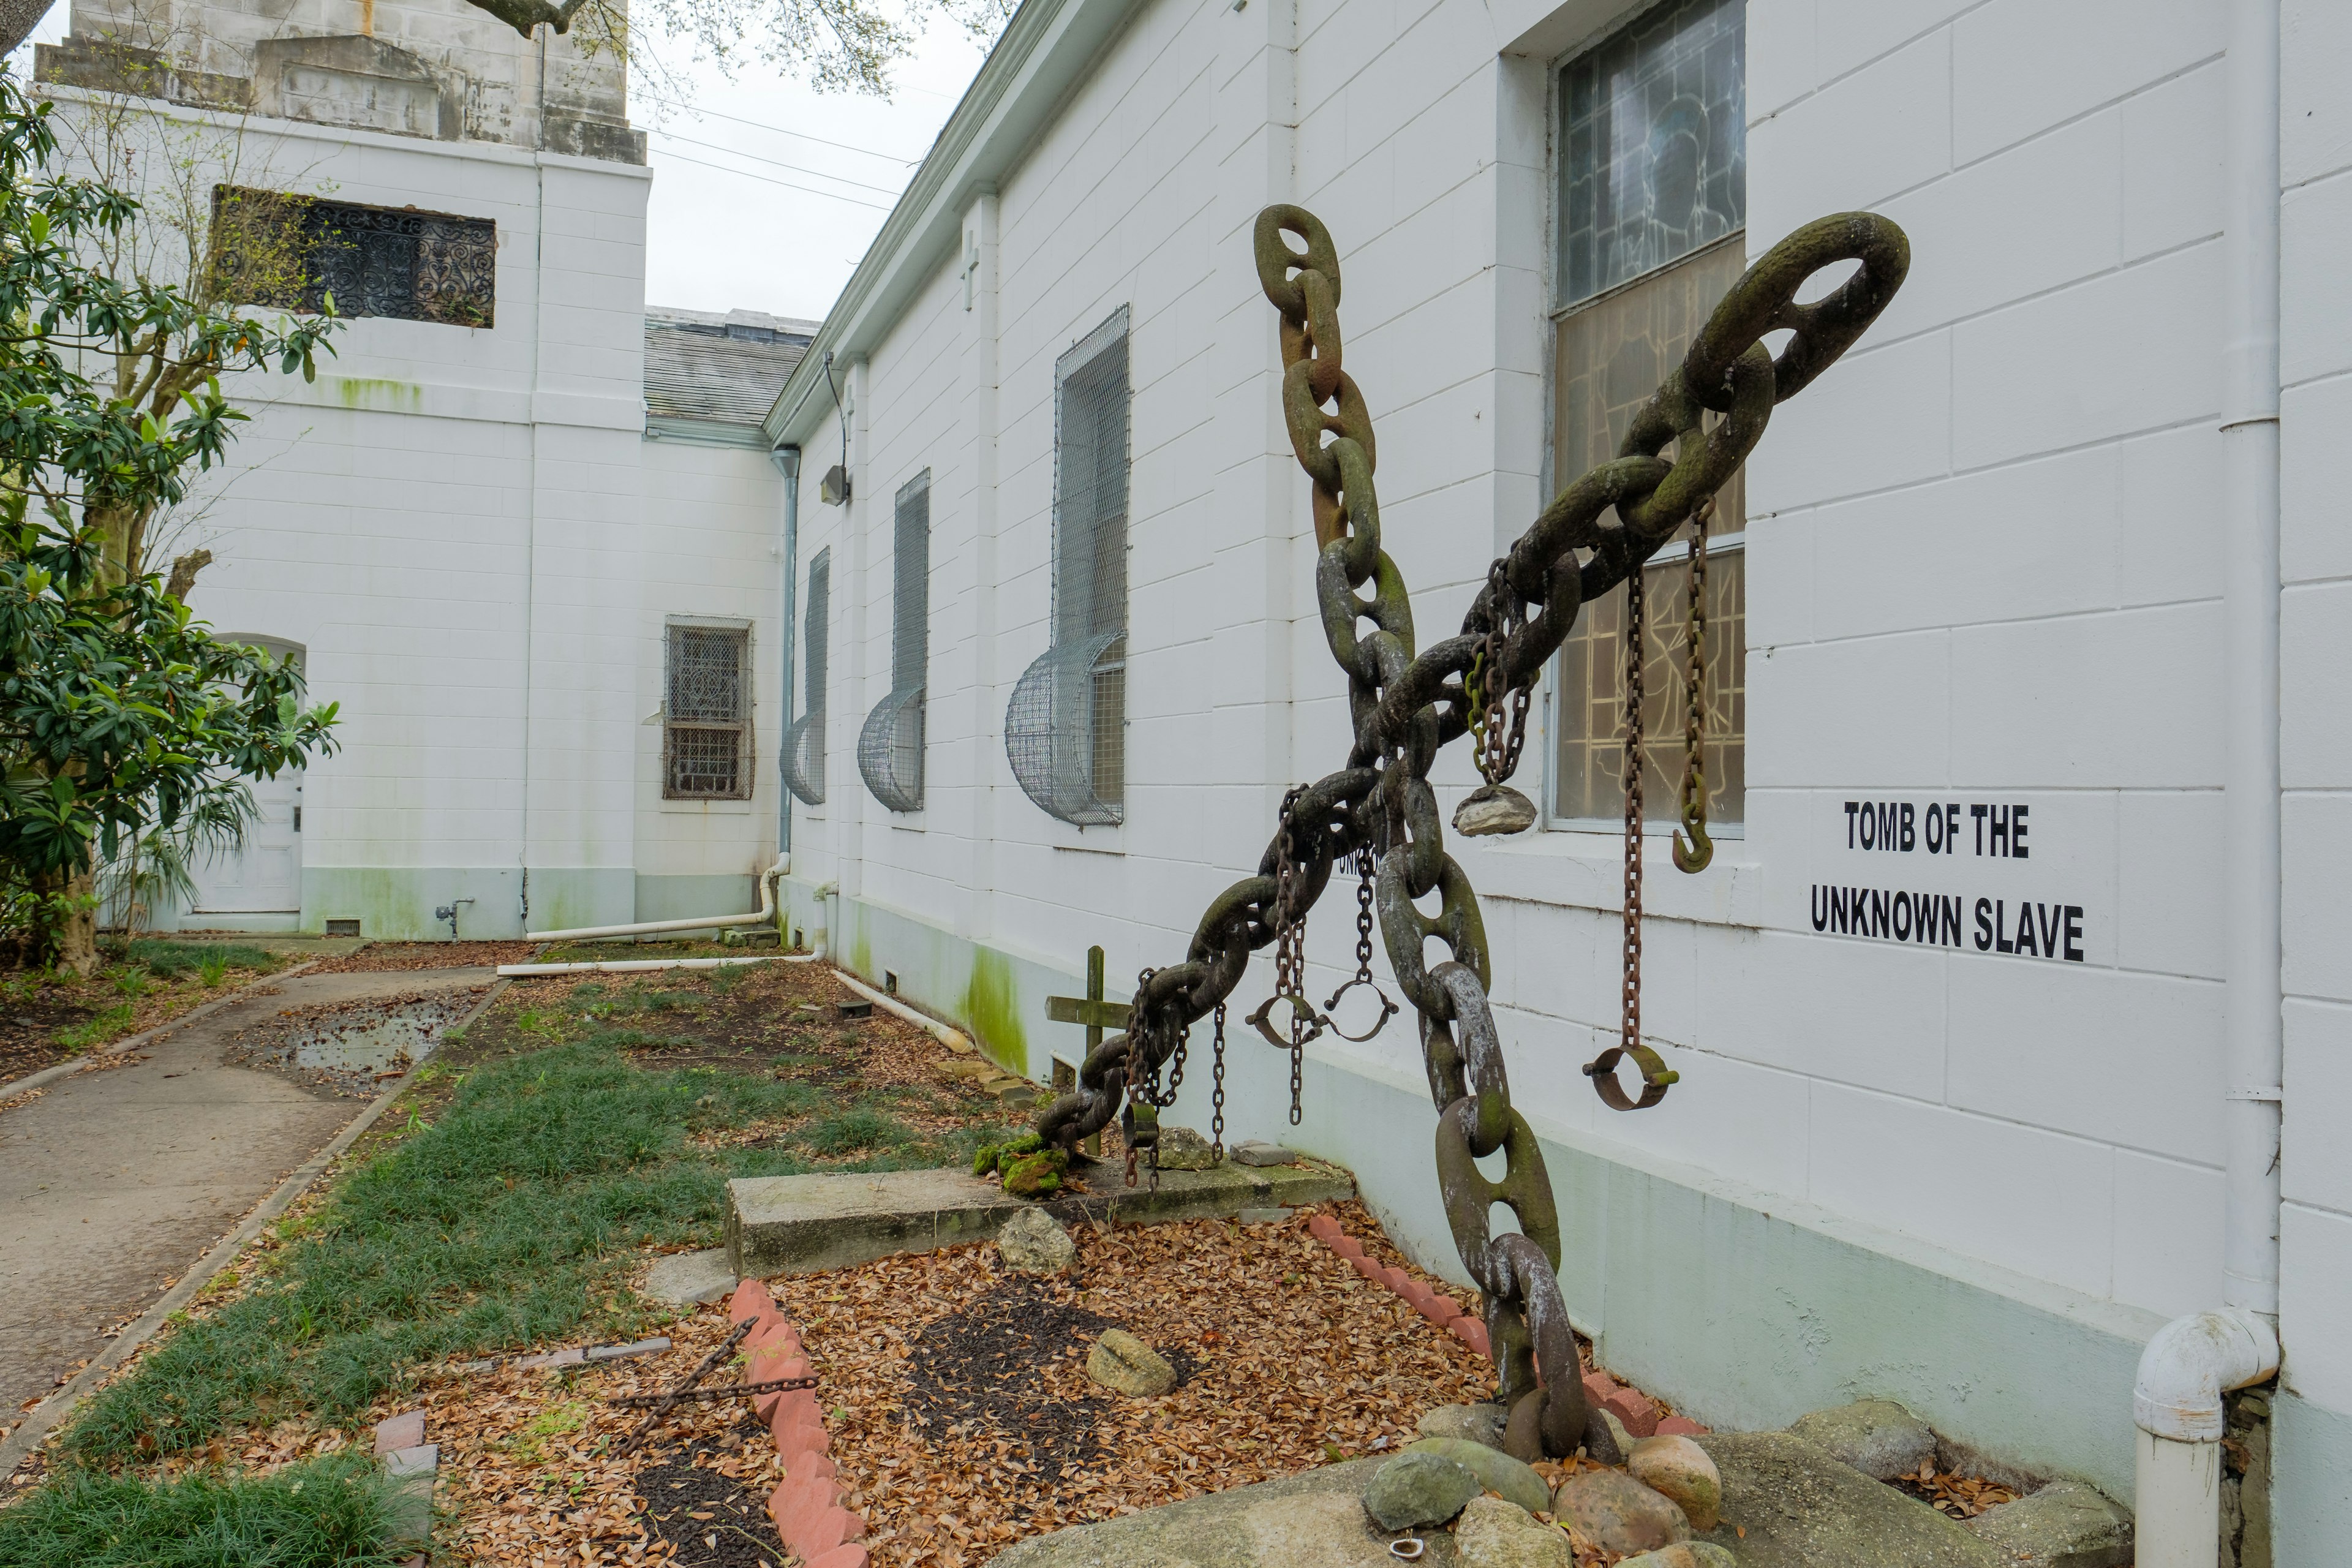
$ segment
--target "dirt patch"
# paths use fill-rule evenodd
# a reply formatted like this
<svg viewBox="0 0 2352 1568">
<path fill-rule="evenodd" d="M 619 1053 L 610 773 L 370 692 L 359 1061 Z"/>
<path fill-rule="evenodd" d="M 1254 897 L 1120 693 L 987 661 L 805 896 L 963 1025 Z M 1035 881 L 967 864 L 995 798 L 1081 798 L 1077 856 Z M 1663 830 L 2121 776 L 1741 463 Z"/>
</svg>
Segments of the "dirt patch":
<svg viewBox="0 0 2352 1568">
<path fill-rule="evenodd" d="M 155 1027 L 252 984 L 262 972 L 249 967 L 229 967 L 217 984 L 207 985 L 194 968 L 170 977 L 157 977 L 142 963 L 112 962 L 87 982 L 40 971 L 21 971 L 0 980 L 0 1097 L 8 1082 L 103 1048 L 110 1043 Z"/>
<path fill-rule="evenodd" d="M 635 1486 L 644 1503 L 639 1515 L 649 1541 L 667 1545 L 673 1554 L 667 1560 L 675 1568 L 780 1568 L 787 1558 L 766 1510 L 767 1495 L 720 1467 L 740 1457 L 699 1434 L 694 1441 L 667 1450 L 638 1472 Z M 766 1429 L 751 1421 L 749 1434 L 731 1434 L 755 1440 L 767 1437 Z"/>
<path fill-rule="evenodd" d="M 484 965 L 492 966 L 532 962 L 546 943 L 519 941 L 459 941 L 429 942 L 373 942 L 345 955 L 321 960 L 311 973 L 360 973 L 423 970 Z"/>
<path fill-rule="evenodd" d="M 226 1043 L 226 1059 L 275 1072 L 309 1087 L 348 1097 L 370 1099 L 435 1049 L 443 1035 L 479 1002 L 488 986 L 283 1009 L 275 1017 L 239 1032 Z"/>
</svg>

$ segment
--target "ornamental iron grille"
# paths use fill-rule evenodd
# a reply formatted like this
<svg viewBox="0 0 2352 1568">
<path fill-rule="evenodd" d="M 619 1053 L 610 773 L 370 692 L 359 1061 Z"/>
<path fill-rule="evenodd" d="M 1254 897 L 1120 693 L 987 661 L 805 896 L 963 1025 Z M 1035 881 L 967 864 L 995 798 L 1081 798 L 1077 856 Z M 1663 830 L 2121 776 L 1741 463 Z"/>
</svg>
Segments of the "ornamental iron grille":
<svg viewBox="0 0 2352 1568">
<path fill-rule="evenodd" d="M 1062 356 L 1056 365 L 1056 437 L 1052 645 L 1016 681 L 1006 715 L 1006 750 L 1014 775 L 1027 795 L 1046 813 L 1080 826 L 1117 825 L 1123 817 L 1130 387 L 1128 308 L 1124 306 Z"/>
<path fill-rule="evenodd" d="M 804 623 L 803 713 L 789 729 L 782 752 L 782 766 L 786 785 L 795 796 L 810 806 L 825 803 L 825 721 L 829 605 L 830 548 L 818 552 L 810 567 Z"/>
<path fill-rule="evenodd" d="M 316 313 L 331 306 L 342 317 L 384 317 L 484 329 L 494 325 L 497 233 L 494 220 L 403 208 L 373 206 L 223 184 L 213 189 L 215 246 L 224 295 L 243 304 Z"/>
<path fill-rule="evenodd" d="M 751 731 L 748 627 L 673 623 L 668 626 L 664 727 L 664 797 L 675 799 L 749 799 L 751 793 Z"/>
<path fill-rule="evenodd" d="M 890 810 L 908 814 L 920 810 L 924 800 L 924 730 L 928 647 L 929 510 L 930 472 L 927 468 L 899 489 L 895 500 L 892 689 L 869 714 L 858 739 L 858 766 L 870 793 Z"/>
<path fill-rule="evenodd" d="M 1413 1006 L 1437 1119 L 1435 1162 L 1450 1228 L 1466 1271 L 1480 1289 L 1509 1452 L 1524 1459 L 1587 1450 L 1605 1463 L 1621 1458 L 1605 1418 L 1589 1405 L 1558 1274 L 1563 1258 L 1556 1200 L 1534 1130 L 1512 1106 L 1501 1044 L 1490 1008 L 1491 960 L 1475 897 L 1464 868 L 1446 853 L 1430 769 L 1444 744 L 1475 732 L 1490 795 L 1516 766 L 1517 727 L 1528 694 L 1588 603 L 1626 584 L 1676 531 L 1705 514 L 1763 433 L 1776 404 L 1797 395 L 1860 337 L 1893 297 L 1909 266 L 1908 239 L 1876 214 L 1845 213 L 1807 224 L 1769 250 L 1730 290 L 1634 420 L 1617 454 L 1565 487 L 1504 556 L 1492 562 L 1459 634 L 1418 649 L 1405 581 L 1381 545 L 1370 408 L 1341 363 L 1339 263 L 1328 230 L 1304 208 L 1276 205 L 1258 215 L 1254 245 L 1261 287 L 1278 313 L 1285 424 L 1309 479 L 1318 549 L 1316 591 L 1329 648 L 1347 678 L 1355 738 L 1341 769 L 1289 792 L 1257 872 L 1220 894 L 1201 919 L 1183 961 L 1140 973 L 1124 1031 L 1088 1052 L 1074 1089 L 1040 1111 L 1035 1126 L 1047 1143 L 1069 1153 L 1125 1108 L 1129 1149 L 1156 1142 L 1156 1108 L 1173 1104 L 1192 1025 L 1214 1016 L 1214 1080 L 1222 1087 L 1224 1011 L 1256 948 L 1275 946 L 1277 994 L 1251 1022 L 1290 1054 L 1293 1121 L 1297 1121 L 1303 1046 L 1330 1024 L 1304 999 L 1303 923 L 1339 865 L 1354 867 L 1377 913 L 1395 984 Z M 1584 1071 L 1612 1110 L 1654 1106 L 1677 1077 L 1639 1034 L 1639 859 L 1629 856 L 1625 1029 Z M 1860 266 L 1819 300 L 1796 303 L 1814 276 L 1851 261 Z M 1627 1096 L 1614 1070 L 1631 1056 L 1644 1079 L 1638 1101 Z M 1285 1001 L 1292 1020 L 1287 1043 L 1263 1019 Z M 1507 1206 L 1517 1228 L 1496 1234 L 1491 1210 Z M 1499 1180 L 1477 1163 L 1500 1154 Z M 1433 965 L 1424 953 L 1433 939 L 1445 953 Z M 1763 339 L 1789 334 L 1777 357 Z M 1369 976 L 1369 930 L 1359 950 Z"/>
</svg>

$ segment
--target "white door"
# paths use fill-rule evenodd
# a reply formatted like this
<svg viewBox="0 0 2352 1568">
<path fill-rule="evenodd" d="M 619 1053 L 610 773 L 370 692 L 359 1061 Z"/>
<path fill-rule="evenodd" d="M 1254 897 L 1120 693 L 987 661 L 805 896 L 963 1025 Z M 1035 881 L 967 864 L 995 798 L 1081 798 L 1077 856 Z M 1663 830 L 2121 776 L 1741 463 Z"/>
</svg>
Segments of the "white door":
<svg viewBox="0 0 2352 1568">
<path fill-rule="evenodd" d="M 194 915 L 299 912 L 300 898 L 302 772 L 289 768 L 272 780 L 256 780 L 251 786 L 257 818 L 248 827 L 244 845 L 239 849 L 205 858 L 193 869 L 197 893 Z"/>
</svg>

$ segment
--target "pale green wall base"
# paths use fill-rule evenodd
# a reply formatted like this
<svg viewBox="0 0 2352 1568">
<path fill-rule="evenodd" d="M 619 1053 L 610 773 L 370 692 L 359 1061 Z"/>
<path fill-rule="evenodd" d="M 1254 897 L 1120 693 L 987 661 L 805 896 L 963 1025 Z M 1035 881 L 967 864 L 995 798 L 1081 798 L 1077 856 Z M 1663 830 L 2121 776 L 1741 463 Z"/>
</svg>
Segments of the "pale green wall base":
<svg viewBox="0 0 2352 1568">
<path fill-rule="evenodd" d="M 2328 1409 L 2282 1388 L 2274 1397 L 2272 1432 L 2273 1568 L 2340 1568 L 2352 1559 L 2352 1414 Z"/>
<path fill-rule="evenodd" d="M 835 898 L 833 917 L 840 926 L 831 935 L 834 962 L 879 986 L 889 973 L 897 974 L 898 994 L 910 1003 L 962 1028 L 1000 1065 L 1040 1081 L 1048 1081 L 1054 1056 L 1076 1063 L 1085 1054 L 1085 1032 L 1078 1026 L 1046 1023 L 1044 1007 L 1048 995 L 1084 995 L 1084 976 L 950 933 L 911 914 L 862 900 Z M 812 943 L 819 922 L 812 879 L 791 876 L 784 880 L 787 937 L 795 928 Z M 1113 997 L 1124 997 L 1124 988 L 1110 988 Z"/>
<path fill-rule="evenodd" d="M 656 921 L 752 912 L 759 908 L 758 879 L 744 874 L 655 876 L 639 873 L 634 878 L 635 921 Z"/>
<path fill-rule="evenodd" d="M 389 940 L 446 940 L 450 925 L 434 919 L 434 910 L 462 898 L 475 900 L 458 910 L 458 935 L 467 939 L 515 939 L 526 933 L 521 906 L 526 875 L 520 868 L 338 868 L 304 867 L 301 927 L 306 931 L 321 932 L 328 919 L 360 919 L 362 937 Z M 530 930 L 550 930 L 632 921 L 635 917 L 636 877 L 628 868 L 534 868 L 529 872 Z"/>
<path fill-rule="evenodd" d="M 1596 1338 L 1602 1364 L 1722 1430 L 1773 1429 L 1811 1411 L 1872 1395 L 1897 1399 L 1945 1434 L 2032 1471 L 2082 1479 L 2128 1502 L 2133 1489 L 2132 1380 L 2142 1347 L 2162 1321 L 1779 1198 L 1532 1117 L 1559 1205 L 1564 1251 L 1561 1282 L 1573 1321 Z M 1347 1166 L 1394 1241 L 1432 1272 L 1467 1284 L 1440 1204 L 1434 1163 L 1435 1113 L 1423 1080 L 1362 1059 L 1309 1050 L 1301 1126 L 1288 1124 L 1287 1058 L 1239 1026 L 1229 1027 L 1225 1140 L 1275 1140 Z M 837 899 L 835 960 L 872 982 L 895 970 L 901 994 L 971 1030 L 996 1060 L 1043 1079 L 1053 1054 L 1076 1060 L 1084 1049 L 1080 1029 L 1043 1022 L 1045 995 L 1081 994 L 1073 973 L 975 944 L 898 910 Z M 1211 1124 L 1209 1031 L 1196 1026 L 1179 1104 L 1165 1116 L 1207 1132 Z M 788 923 L 815 939 L 812 882 L 788 880 Z"/>
<path fill-rule="evenodd" d="M 236 913 L 178 911 L 167 909 L 151 921 L 149 929 L 158 931 L 216 931 L 257 933 L 296 932 L 300 929 L 299 913 Z"/>
</svg>

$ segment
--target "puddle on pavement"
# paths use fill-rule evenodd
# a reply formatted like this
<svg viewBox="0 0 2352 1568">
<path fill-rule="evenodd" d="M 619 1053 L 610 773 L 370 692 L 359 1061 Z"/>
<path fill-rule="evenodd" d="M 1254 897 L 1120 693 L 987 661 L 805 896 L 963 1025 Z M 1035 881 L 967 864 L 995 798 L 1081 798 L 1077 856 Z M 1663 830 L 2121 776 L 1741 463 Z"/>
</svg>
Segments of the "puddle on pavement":
<svg viewBox="0 0 2352 1568">
<path fill-rule="evenodd" d="M 229 1059 L 285 1073 L 300 1082 L 365 1099 L 427 1058 L 478 1000 L 485 987 L 475 988 L 286 1010 L 272 1019 L 241 1032 L 230 1044 Z"/>
</svg>

